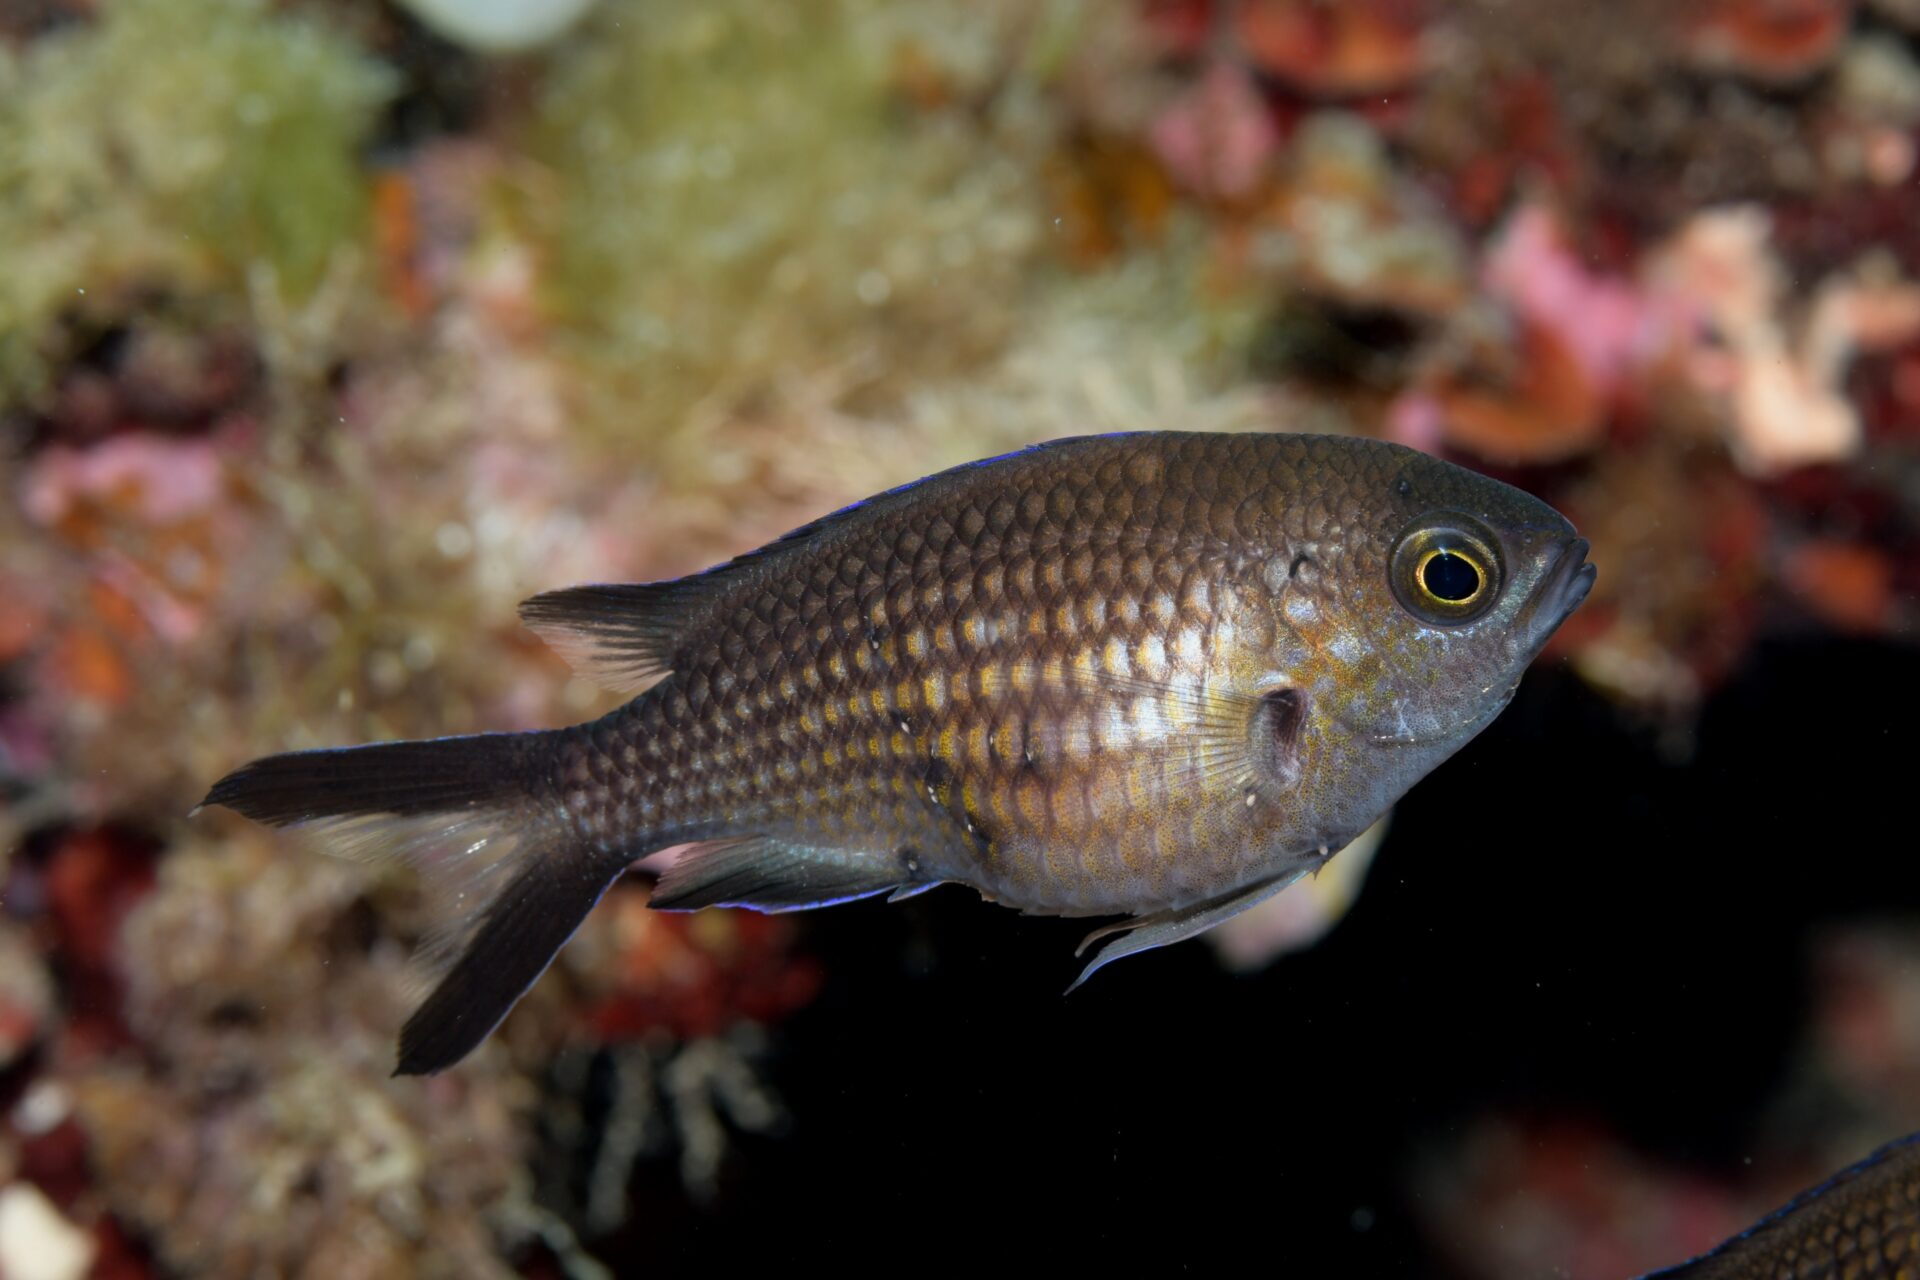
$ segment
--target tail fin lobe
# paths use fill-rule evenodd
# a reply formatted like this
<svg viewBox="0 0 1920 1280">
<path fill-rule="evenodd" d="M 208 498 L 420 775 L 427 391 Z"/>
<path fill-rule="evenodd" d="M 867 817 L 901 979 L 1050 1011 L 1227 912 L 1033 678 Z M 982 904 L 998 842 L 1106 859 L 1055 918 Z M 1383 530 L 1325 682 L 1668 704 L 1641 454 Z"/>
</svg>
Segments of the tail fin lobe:
<svg viewBox="0 0 1920 1280">
<path fill-rule="evenodd" d="M 381 743 L 357 747 L 296 752 L 260 758 L 217 781 L 200 806 L 221 805 L 267 825 L 284 826 L 319 820 L 386 813 L 397 816 L 460 811 L 528 795 L 532 785 L 532 758 L 537 741 L 552 735 L 535 733 L 479 735 Z"/>
<path fill-rule="evenodd" d="M 269 825 L 303 827 L 331 854 L 382 864 L 401 863 L 420 875 L 436 924 L 422 947 L 422 963 L 435 985 L 402 1031 L 397 1074 L 434 1073 L 456 1063 L 486 1038 L 545 969 L 626 864 L 608 861 L 579 836 L 542 780 L 564 733 L 494 734 L 389 743 L 270 756 L 236 770 L 215 784 L 202 805 L 220 805 Z"/>
</svg>

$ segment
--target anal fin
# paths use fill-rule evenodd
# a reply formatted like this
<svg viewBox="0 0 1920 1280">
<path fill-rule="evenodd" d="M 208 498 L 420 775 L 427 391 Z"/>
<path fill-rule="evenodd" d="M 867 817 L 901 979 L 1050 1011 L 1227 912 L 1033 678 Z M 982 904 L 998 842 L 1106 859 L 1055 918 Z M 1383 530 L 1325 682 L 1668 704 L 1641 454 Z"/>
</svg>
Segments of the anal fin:
<svg viewBox="0 0 1920 1280">
<path fill-rule="evenodd" d="M 1303 867 L 1245 888 L 1182 908 L 1164 910 L 1109 924 L 1086 935 L 1074 955 L 1084 954 L 1090 945 L 1116 934 L 1125 936 L 1099 950 L 1067 989 L 1070 994 L 1101 968 L 1117 959 L 1191 938 L 1275 895 L 1298 880 L 1308 868 Z"/>
<path fill-rule="evenodd" d="M 809 846 L 761 836 L 691 846 L 662 874 L 652 894 L 651 905 L 658 909 L 691 911 L 710 906 L 746 907 L 769 913 L 803 910 L 859 899 L 902 888 L 909 878 L 897 861 L 887 855 Z"/>
</svg>

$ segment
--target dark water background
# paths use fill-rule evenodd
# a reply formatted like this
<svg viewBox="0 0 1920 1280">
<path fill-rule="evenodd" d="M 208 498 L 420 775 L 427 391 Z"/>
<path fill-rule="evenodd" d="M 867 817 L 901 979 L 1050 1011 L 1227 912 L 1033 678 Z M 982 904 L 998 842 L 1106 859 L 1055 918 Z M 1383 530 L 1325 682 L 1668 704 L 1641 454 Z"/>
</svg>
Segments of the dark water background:
<svg viewBox="0 0 1920 1280">
<path fill-rule="evenodd" d="M 1764 643 L 1704 711 L 1691 759 L 1672 763 L 1654 731 L 1624 724 L 1608 704 L 1560 670 L 1534 671 L 1504 716 L 1406 797 L 1354 909 L 1322 945 L 1247 977 L 1230 976 L 1197 944 L 1128 961 L 1064 1000 L 1080 923 L 1025 919 L 949 889 L 891 908 L 866 903 L 809 919 L 806 944 L 826 961 L 827 988 L 779 1037 L 771 1078 L 799 1120 L 781 1138 L 744 1138 L 715 1207 L 686 1203 L 670 1165 L 646 1166 L 634 1189 L 648 1228 L 630 1246 L 676 1272 L 772 1267 L 815 1249 L 867 1265 L 1211 1270 L 1238 1258 L 1296 1276 L 1448 1276 L 1417 1230 L 1411 1161 L 1452 1138 L 1486 1105 L 1576 1114 L 1601 1122 L 1647 1152 L 1721 1174 L 1742 1163 L 1763 1101 L 1780 1082 L 1806 1005 L 1805 943 L 1821 924 L 1920 910 L 1920 870 L 1909 820 L 1920 697 L 1911 652 L 1890 644 L 1823 640 Z"/>
</svg>

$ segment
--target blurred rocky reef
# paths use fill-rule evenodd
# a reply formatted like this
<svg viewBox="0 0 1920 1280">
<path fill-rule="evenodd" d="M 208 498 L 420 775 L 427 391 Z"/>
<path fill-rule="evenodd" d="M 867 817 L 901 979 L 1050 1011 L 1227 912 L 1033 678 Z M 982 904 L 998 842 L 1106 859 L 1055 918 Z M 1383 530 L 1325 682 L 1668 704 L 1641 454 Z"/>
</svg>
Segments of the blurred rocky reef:
<svg viewBox="0 0 1920 1280">
<path fill-rule="evenodd" d="M 621 884 L 499 1035 L 459 1070 L 430 1080 L 389 1078 L 422 911 L 412 885 L 313 856 L 223 813 L 187 817 L 210 778 L 267 751 L 578 721 L 611 705 L 516 624 L 517 600 L 570 582 L 667 578 L 754 546 L 830 508 L 942 467 L 1057 435 L 1146 428 L 1368 432 L 1458 459 L 1545 495 L 1592 537 L 1600 584 L 1551 651 L 1681 758 L 1693 715 L 1762 635 L 1811 631 L 1912 638 L 1920 615 L 1920 5 L 1907 0 L 1126 0 L 527 0 L 0 0 L 0 1277 L 606 1276 L 592 1246 L 647 1210 L 625 1194 L 636 1162 L 668 1162 L 697 1200 L 720 1184 L 733 1141 L 789 1122 L 760 1065 L 782 1020 L 814 999 L 821 973 L 784 917 L 650 914 L 644 883 Z M 1837 933 L 1818 957 L 1832 990 L 1782 1116 L 1779 1158 L 1746 1185 L 1699 1184 L 1563 1117 L 1498 1115 L 1432 1160 L 1436 1242 L 1471 1276 L 1618 1275 L 1711 1243 L 1809 1179 L 1833 1153 L 1793 1145 L 1809 1107 L 1885 1137 L 1920 1125 L 1920 1042 L 1903 1017 L 1914 934 Z M 1236 966 L 1306 943 L 1344 909 L 1349 883 L 1224 941 Z M 1532 1234 L 1498 1233 L 1522 1196 Z"/>
</svg>

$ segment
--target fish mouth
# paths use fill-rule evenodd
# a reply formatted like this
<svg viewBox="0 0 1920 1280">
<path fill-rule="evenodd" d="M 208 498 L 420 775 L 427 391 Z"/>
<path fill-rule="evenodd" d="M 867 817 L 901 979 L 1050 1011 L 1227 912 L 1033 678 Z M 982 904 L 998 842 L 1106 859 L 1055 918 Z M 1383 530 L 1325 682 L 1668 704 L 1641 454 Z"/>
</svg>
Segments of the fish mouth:
<svg viewBox="0 0 1920 1280">
<path fill-rule="evenodd" d="M 1587 539 L 1576 537 L 1563 548 L 1536 595 L 1533 608 L 1533 644 L 1537 647 L 1543 644 L 1587 598 L 1597 575 L 1596 567 L 1586 560 L 1591 545 Z"/>
</svg>

